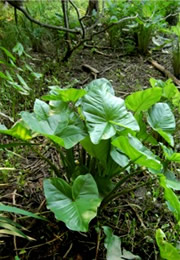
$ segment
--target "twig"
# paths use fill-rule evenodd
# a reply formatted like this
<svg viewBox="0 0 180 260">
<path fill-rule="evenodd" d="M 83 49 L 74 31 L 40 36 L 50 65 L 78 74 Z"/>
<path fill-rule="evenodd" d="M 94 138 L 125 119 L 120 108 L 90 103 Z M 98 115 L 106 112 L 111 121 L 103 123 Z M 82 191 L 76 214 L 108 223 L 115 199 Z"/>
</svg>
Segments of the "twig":
<svg viewBox="0 0 180 260">
<path fill-rule="evenodd" d="M 148 61 L 157 69 L 161 72 L 167 77 L 172 79 L 174 83 L 178 86 L 180 86 L 180 80 L 179 80 L 169 71 L 163 66 L 156 62 L 155 60 L 151 59 Z M 180 89 L 180 87 L 176 87 L 179 89 Z"/>
<path fill-rule="evenodd" d="M 126 201 L 129 207 L 131 207 L 131 208 L 135 213 L 138 219 L 141 224 L 141 225 L 144 229 L 148 229 L 147 228 L 144 223 L 142 219 L 141 218 L 138 213 L 132 205 L 133 204 L 131 204 L 127 201 Z"/>
<path fill-rule="evenodd" d="M 80 28 L 77 28 L 73 29 L 67 28 L 60 26 L 56 26 L 48 24 L 43 23 L 35 19 L 28 13 L 24 7 L 18 7 L 15 5 L 14 5 L 13 1 L 8 1 L 9 3 L 10 4 L 17 9 L 23 13 L 27 19 L 31 21 L 31 22 L 41 26 L 42 27 L 48 28 L 49 29 L 58 30 L 71 33 L 76 34 L 80 34 L 82 33 Z"/>
<path fill-rule="evenodd" d="M 66 259 L 67 255 L 68 255 L 72 248 L 73 244 L 71 242 L 70 246 L 65 254 L 64 253 L 63 259 Z"/>
<path fill-rule="evenodd" d="M 113 57 L 113 55 L 104 53 L 96 49 L 94 49 L 93 52 L 101 55 L 107 57 Z"/>
<path fill-rule="evenodd" d="M 82 37 L 84 40 L 85 36 L 85 27 L 83 21 L 83 20 L 80 16 L 80 15 L 79 11 L 77 7 L 73 2 L 74 1 L 69 0 L 70 3 L 74 8 L 77 14 L 78 20 L 82 30 Z"/>
<path fill-rule="evenodd" d="M 103 74 L 108 71 L 112 69 L 115 65 L 114 63 L 113 65 L 112 65 L 109 67 L 100 72 L 99 74 Z"/>
<path fill-rule="evenodd" d="M 98 254 L 100 245 L 101 235 L 101 229 L 100 229 L 97 236 L 97 240 L 96 251 L 95 260 L 98 260 Z"/>
</svg>

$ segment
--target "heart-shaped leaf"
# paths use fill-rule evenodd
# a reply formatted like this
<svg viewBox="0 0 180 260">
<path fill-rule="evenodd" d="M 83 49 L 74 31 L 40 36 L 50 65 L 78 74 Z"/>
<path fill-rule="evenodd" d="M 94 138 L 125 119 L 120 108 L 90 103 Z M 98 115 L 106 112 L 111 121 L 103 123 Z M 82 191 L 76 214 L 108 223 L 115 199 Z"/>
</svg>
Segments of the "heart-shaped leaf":
<svg viewBox="0 0 180 260">
<path fill-rule="evenodd" d="M 47 201 L 47 206 L 55 215 L 57 219 L 63 221 L 70 230 L 85 232 L 89 230 L 88 229 L 89 222 L 95 217 L 97 213 L 97 209 L 101 201 L 98 191 L 96 183 L 92 176 L 89 174 L 81 175 L 76 178 L 72 186 L 72 187 L 68 184 L 62 179 L 58 178 L 52 178 L 44 180 L 44 190 Z"/>
</svg>

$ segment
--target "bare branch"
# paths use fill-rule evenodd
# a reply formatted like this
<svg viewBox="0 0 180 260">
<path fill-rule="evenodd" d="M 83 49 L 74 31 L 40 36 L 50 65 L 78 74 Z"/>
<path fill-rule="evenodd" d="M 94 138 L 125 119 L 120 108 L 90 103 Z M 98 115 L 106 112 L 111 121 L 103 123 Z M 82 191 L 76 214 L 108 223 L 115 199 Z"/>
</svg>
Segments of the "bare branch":
<svg viewBox="0 0 180 260">
<path fill-rule="evenodd" d="M 27 19 L 31 21 L 31 22 L 41 26 L 42 27 L 48 28 L 49 29 L 58 30 L 71 33 L 76 34 L 81 34 L 82 32 L 80 28 L 77 28 L 73 29 L 67 28 L 60 26 L 56 26 L 43 23 L 35 19 L 28 13 L 24 7 L 18 6 L 20 7 L 15 6 L 13 2 L 9 1 L 9 5 L 10 4 L 17 9 L 23 13 Z"/>
<path fill-rule="evenodd" d="M 77 14 L 78 20 L 82 30 L 82 38 L 85 38 L 85 27 L 83 23 L 82 18 L 81 19 L 79 11 L 77 7 L 73 2 L 74 1 L 69 0 L 70 3 L 74 8 Z"/>
</svg>

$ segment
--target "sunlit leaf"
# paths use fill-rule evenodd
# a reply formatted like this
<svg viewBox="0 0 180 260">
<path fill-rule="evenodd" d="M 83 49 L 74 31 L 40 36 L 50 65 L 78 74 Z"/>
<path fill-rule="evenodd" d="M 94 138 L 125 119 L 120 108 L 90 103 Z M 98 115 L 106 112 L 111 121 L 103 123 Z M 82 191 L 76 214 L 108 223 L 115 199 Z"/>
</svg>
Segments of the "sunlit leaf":
<svg viewBox="0 0 180 260">
<path fill-rule="evenodd" d="M 160 100 L 162 93 L 162 89 L 157 87 L 155 88 L 150 88 L 145 90 L 139 91 L 136 92 L 130 95 L 125 99 L 125 103 L 128 109 L 129 109 L 135 112 L 135 113 L 139 113 L 139 112 L 148 110 L 150 107 Z"/>
<path fill-rule="evenodd" d="M 5 126 L 1 125 L 0 126 L 0 133 L 2 134 L 6 134 L 17 138 L 23 140 L 30 140 L 32 137 L 30 130 L 26 128 L 22 122 L 17 122 L 12 128 L 8 129 Z"/>
<path fill-rule="evenodd" d="M 161 229 L 157 229 L 159 230 L 156 230 L 156 241 L 160 250 L 160 254 L 163 259 L 170 260 L 176 260 L 180 259 L 180 251 L 176 248 L 170 243 L 165 240 L 165 238 L 166 238 L 164 233 Z"/>
</svg>

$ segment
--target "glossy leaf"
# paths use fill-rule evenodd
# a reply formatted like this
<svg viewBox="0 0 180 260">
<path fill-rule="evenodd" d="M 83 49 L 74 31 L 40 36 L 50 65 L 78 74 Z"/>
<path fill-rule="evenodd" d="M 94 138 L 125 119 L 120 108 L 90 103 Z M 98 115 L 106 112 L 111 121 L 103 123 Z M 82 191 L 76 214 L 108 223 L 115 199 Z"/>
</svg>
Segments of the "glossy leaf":
<svg viewBox="0 0 180 260">
<path fill-rule="evenodd" d="M 89 91 L 82 99 L 82 112 L 85 117 L 87 125 L 91 140 L 94 144 L 98 144 L 101 140 L 105 140 L 110 138 L 115 135 L 117 130 L 122 130 L 125 128 L 129 128 L 133 130 L 139 130 L 139 127 L 135 119 L 131 113 L 127 112 L 126 108 L 122 99 L 114 96 L 107 90 L 107 86 L 102 85 L 101 88 L 93 88 L 93 91 Z"/>
<path fill-rule="evenodd" d="M 139 112 L 148 110 L 150 107 L 160 100 L 162 93 L 162 89 L 157 87 L 155 88 L 150 88 L 145 90 L 139 91 L 136 92 L 130 95 L 125 99 L 125 103 L 128 109 L 129 109 L 135 112 L 135 113 L 139 113 Z"/>
<path fill-rule="evenodd" d="M 166 238 L 164 233 L 161 229 L 157 229 L 159 230 L 156 230 L 156 241 L 160 250 L 160 254 L 163 259 L 170 260 L 176 260 L 180 259 L 180 251 L 176 248 L 170 243 L 165 240 L 165 238 Z"/>
<path fill-rule="evenodd" d="M 44 190 L 47 201 L 47 207 L 54 213 L 56 218 L 64 222 L 69 229 L 76 231 L 80 231 L 84 232 L 88 231 L 88 226 L 90 221 L 95 217 L 97 213 L 97 209 L 101 201 L 99 195 L 96 183 L 92 176 L 89 174 L 81 175 L 76 178 L 72 186 L 72 187 L 68 184 L 62 179 L 58 178 L 52 178 L 44 180 Z"/>
<path fill-rule="evenodd" d="M 76 115 L 75 113 L 69 113 L 69 111 L 62 111 L 62 113 L 56 114 L 52 114 L 52 116 L 49 112 L 49 117 L 46 113 L 47 109 L 43 116 L 42 113 L 42 106 L 38 107 L 41 109 L 38 113 L 36 110 L 36 114 L 27 112 L 23 112 L 22 111 L 21 116 L 23 120 L 29 127 L 29 128 L 35 132 L 47 137 L 59 145 L 64 147 L 68 149 L 72 147 L 80 141 L 85 137 L 84 127 L 82 122 L 80 120 Z M 47 117 L 45 121 L 42 117 Z"/>
<path fill-rule="evenodd" d="M 112 143 L 114 146 L 118 148 L 130 158 L 136 164 L 157 170 L 160 170 L 162 166 L 161 165 L 160 161 L 158 161 L 153 153 L 144 146 L 142 144 L 138 139 L 130 135 L 128 136 L 121 136 L 113 140 Z"/>
<path fill-rule="evenodd" d="M 173 146 L 174 144 L 173 138 L 171 134 L 175 129 L 176 125 L 174 116 L 168 104 L 164 103 L 156 103 L 148 112 L 148 116 L 147 120 L 150 126 L 162 136 L 169 144 Z"/>
<path fill-rule="evenodd" d="M 92 81 L 86 86 L 86 90 L 87 92 L 91 91 L 93 92 L 98 89 L 100 90 L 104 90 L 112 94 L 112 95 L 116 95 L 115 94 L 114 90 L 110 82 L 109 80 L 108 82 L 108 80 L 104 78 L 99 78 L 101 79 L 96 79 Z"/>
</svg>

